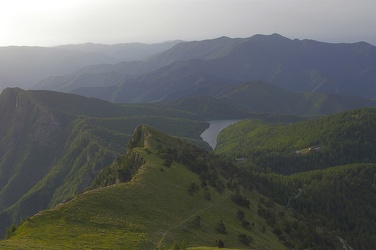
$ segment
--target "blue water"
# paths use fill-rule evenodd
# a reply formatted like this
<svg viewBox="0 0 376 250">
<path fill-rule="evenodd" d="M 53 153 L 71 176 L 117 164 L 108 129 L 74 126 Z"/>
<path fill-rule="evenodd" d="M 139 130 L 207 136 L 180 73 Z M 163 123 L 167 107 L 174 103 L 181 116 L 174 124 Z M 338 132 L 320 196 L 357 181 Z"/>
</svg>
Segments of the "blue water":
<svg viewBox="0 0 376 250">
<path fill-rule="evenodd" d="M 207 129 L 200 135 L 202 139 L 208 143 L 213 149 L 216 147 L 217 141 L 217 137 L 221 130 L 241 120 L 215 120 L 213 121 L 208 121 L 210 124 L 209 128 Z"/>
</svg>

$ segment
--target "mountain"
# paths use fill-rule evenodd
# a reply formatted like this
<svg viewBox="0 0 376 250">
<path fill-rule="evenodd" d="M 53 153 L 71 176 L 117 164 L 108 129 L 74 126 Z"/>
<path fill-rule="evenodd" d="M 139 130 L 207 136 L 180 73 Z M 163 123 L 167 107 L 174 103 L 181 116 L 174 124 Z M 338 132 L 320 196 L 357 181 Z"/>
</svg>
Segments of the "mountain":
<svg viewBox="0 0 376 250">
<path fill-rule="evenodd" d="M 166 109 L 175 109 L 184 111 L 196 114 L 206 120 L 237 119 L 242 118 L 246 118 L 254 115 L 254 113 L 248 110 L 244 109 L 238 107 L 224 102 L 216 98 L 209 96 L 202 96 L 198 97 L 195 97 L 163 102 L 160 102 L 149 104 L 156 107 L 160 107 Z"/>
<path fill-rule="evenodd" d="M 111 101 L 120 102 L 154 101 L 163 99 L 167 94 L 176 93 L 170 98 L 179 96 L 182 87 L 191 95 L 206 95 L 211 92 L 216 92 L 219 85 L 227 84 L 234 85 L 259 80 L 267 82 L 286 90 L 304 92 L 337 93 L 347 95 L 355 95 L 365 98 L 375 98 L 376 90 L 374 84 L 376 77 L 376 48 L 369 44 L 362 42 L 350 44 L 332 44 L 309 40 L 292 40 L 277 34 L 270 35 L 256 35 L 249 38 L 233 39 L 224 37 L 216 39 L 194 42 L 183 42 L 143 62 L 132 62 L 110 65 L 97 65 L 76 73 L 76 79 L 81 74 L 107 74 L 115 71 L 123 76 L 122 81 L 113 81 L 103 78 L 102 85 L 98 82 L 93 87 L 90 81 L 76 81 L 77 89 L 73 83 L 66 91 L 104 98 L 112 97 Z M 52 89 L 72 82 L 70 78 L 59 77 L 60 84 L 54 82 L 53 78 L 45 80 L 37 85 L 38 88 Z M 132 98 L 118 94 L 123 92 L 131 93 Z M 152 92 L 145 96 L 141 96 L 145 92 Z"/>
<path fill-rule="evenodd" d="M 134 80 L 134 76 L 148 74 L 147 79 L 162 78 L 158 75 L 166 75 L 178 68 L 184 67 L 177 72 L 173 72 L 172 81 L 176 81 L 175 76 L 185 81 L 187 75 L 193 75 L 192 77 L 198 79 L 206 77 L 196 76 L 194 70 L 187 69 L 187 73 L 183 73 L 183 75 L 179 76 L 185 69 L 184 62 L 178 64 L 172 69 L 166 69 L 170 72 L 164 73 L 164 69 L 158 70 L 158 69 L 168 66 L 169 64 L 193 59 L 211 59 L 227 53 L 238 44 L 245 41 L 244 39 L 233 39 L 225 37 L 215 39 L 190 42 L 182 42 L 163 52 L 157 54 L 143 61 L 136 61 L 122 62 L 115 64 L 110 64 L 90 65 L 79 70 L 70 75 L 54 76 L 44 79 L 34 86 L 38 89 L 52 90 L 82 94 L 82 92 L 88 96 L 97 95 L 105 91 L 107 93 L 112 91 L 100 88 L 109 86 L 113 89 L 112 85 L 118 85 L 128 80 L 132 84 L 140 78 Z M 117 102 L 125 102 L 116 96 Z M 113 79 L 114 75 L 122 76 L 117 79 Z M 92 92 L 98 92 L 98 94 L 89 94 Z M 110 100 L 108 98 L 102 97 L 102 99 Z M 224 81 L 217 78 L 215 80 Z M 128 88 L 126 85 L 122 89 Z M 155 73 L 151 72 L 159 70 Z M 80 91 L 81 87 L 84 90 Z M 119 93 L 121 90 L 117 90 Z"/>
<path fill-rule="evenodd" d="M 172 135 L 189 140 L 203 147 L 207 146 L 199 136 L 209 125 L 196 115 L 186 112 L 139 105 L 118 105 L 97 99 L 48 91 L 26 91 L 16 88 L 7 88 L 0 94 L 0 234 L 4 235 L 6 227 L 44 209 L 54 206 L 89 187 L 96 174 L 104 167 L 111 163 L 114 159 L 124 153 L 125 146 L 132 136 L 134 128 L 140 124 L 149 124 Z"/>
<path fill-rule="evenodd" d="M 238 166 L 243 170 L 238 175 L 239 184 L 252 190 L 256 190 L 278 204 L 291 208 L 301 218 L 307 219 L 317 226 L 326 228 L 343 243 L 343 249 L 371 249 L 376 245 L 375 228 L 376 209 L 375 196 L 376 152 L 373 146 L 375 142 L 376 109 L 357 109 L 312 120 L 299 122 L 291 124 L 278 124 L 256 120 L 246 120 L 225 128 L 220 134 L 215 152 L 229 158 L 237 157 Z M 289 232 L 293 226 L 286 223 L 282 231 Z M 319 242 L 314 237 L 307 241 Z"/>
<path fill-rule="evenodd" d="M 249 164 L 260 167 L 265 171 L 270 171 L 282 174 L 290 174 L 309 170 L 320 169 L 341 165 L 357 163 L 376 163 L 376 152 L 373 146 L 376 137 L 373 127 L 376 126 L 376 108 L 360 109 L 352 110 L 316 119 L 289 124 L 274 124 L 265 122 L 258 120 L 246 120 L 230 126 L 222 131 L 218 136 L 216 152 L 239 157 L 245 157 L 249 160 Z"/>
<path fill-rule="evenodd" d="M 217 96 L 218 100 L 236 107 L 254 112 L 275 113 L 281 113 L 299 115 L 323 115 L 332 114 L 351 109 L 369 107 L 375 107 L 376 103 L 375 101 L 355 96 L 336 94 L 297 92 L 288 91 L 264 82 L 256 81 L 254 82 L 246 83 L 235 86 Z"/>
<path fill-rule="evenodd" d="M 162 52 L 183 41 L 171 41 L 169 42 L 157 43 L 153 44 L 137 43 L 128 43 L 108 45 L 106 44 L 96 44 L 92 43 L 80 44 L 73 44 L 57 46 L 55 48 L 77 51 L 88 53 L 99 53 L 104 54 L 122 61 L 134 61 L 143 60 L 158 53 Z"/>
<path fill-rule="evenodd" d="M 15 87 L 30 88 L 38 82 L 48 77 L 63 75 L 71 77 L 73 73 L 86 66 L 102 64 L 110 65 L 124 61 L 135 60 L 141 60 L 167 49 L 181 41 L 174 41 L 156 44 L 143 44 L 139 43 L 107 45 L 97 44 L 91 44 L 65 45 L 53 47 L 36 47 L 18 46 L 0 47 L 0 56 L 1 60 L 0 75 L 0 84 L 1 90 L 6 87 Z"/>
<path fill-rule="evenodd" d="M 309 40 L 292 40 L 276 34 L 268 36 L 257 35 L 245 43 L 241 44 L 233 50 L 230 54 L 212 61 L 203 65 L 207 72 L 211 73 L 216 72 L 216 76 L 230 77 L 237 81 L 258 80 L 264 80 L 282 88 L 297 91 L 336 93 L 357 95 L 369 98 L 374 98 L 375 89 L 373 83 L 375 79 L 375 58 L 376 48 L 369 44 L 363 42 L 351 44 L 332 44 Z"/>
<path fill-rule="evenodd" d="M 95 53 L 85 53 L 76 51 L 72 51 L 54 48 L 40 47 L 23 47 L 11 46 L 9 47 L 0 47 L 0 56 L 1 60 L 0 75 L 0 86 L 7 87 L 18 87 L 29 88 L 41 80 L 49 76 L 67 74 L 77 69 L 90 64 L 109 63 L 115 63 L 119 61 L 106 55 Z"/>
<path fill-rule="evenodd" d="M 349 96 L 337 94 L 313 93 L 301 93 L 284 90 L 267 83 L 259 81 L 255 81 L 234 86 L 226 86 L 209 96 L 199 96 L 155 103 L 151 105 L 166 108 L 182 110 L 197 114 L 207 120 L 242 118 L 254 118 L 258 115 L 263 114 L 311 116 L 314 115 L 325 115 L 332 114 L 356 108 L 375 107 L 376 103 L 375 101 L 354 96 Z"/>
<path fill-rule="evenodd" d="M 197 247 L 196 249 L 213 249 L 224 246 L 229 248 L 244 249 L 286 249 L 308 247 L 324 247 L 332 249 L 341 249 L 340 241 L 333 235 L 328 234 L 325 228 L 316 227 L 303 218 L 299 220 L 286 208 L 266 199 L 255 191 L 238 189 L 235 179 L 230 178 L 240 170 L 234 165 L 179 139 L 173 138 L 150 127 L 142 125 L 135 129 L 134 135 L 127 148 L 127 154 L 121 157 L 110 166 L 104 169 L 94 182 L 95 189 L 82 193 L 71 200 L 50 210 L 41 212 L 29 218 L 19 227 L 8 229 L 8 239 L 0 242 L 1 249 L 27 248 L 32 249 L 58 247 L 68 249 L 74 248 L 121 249 L 153 249 Z M 285 225 L 291 225 L 289 233 L 276 229 Z M 314 236 L 318 243 L 309 242 Z"/>
<path fill-rule="evenodd" d="M 170 136 L 146 125 L 138 125 L 125 148 L 125 154 L 119 154 L 104 166 L 92 172 L 92 178 L 85 180 L 90 189 L 79 194 L 73 192 L 63 200 L 55 193 L 48 210 L 39 212 L 31 217 L 25 213 L 20 226 L 8 224 L 5 241 L 0 241 L 0 249 L 76 248 L 121 249 L 126 245 L 128 249 L 175 248 L 212 249 L 225 246 L 234 249 L 340 249 L 354 247 L 358 249 L 370 249 L 375 243 L 373 224 L 376 207 L 374 200 L 375 151 L 372 147 L 374 138 L 375 109 L 359 109 L 312 120 L 290 124 L 255 121 L 242 121 L 222 131 L 220 138 L 222 147 L 215 150 L 223 155 L 212 154 L 182 139 Z M 119 136 L 124 129 L 124 123 L 118 124 L 120 113 L 156 110 L 161 111 L 160 107 L 128 105 L 117 105 L 95 99 L 45 91 L 23 91 L 24 95 L 37 101 L 39 108 L 28 105 L 33 110 L 41 110 L 44 104 L 56 100 L 71 99 L 64 107 L 58 101 L 48 106 L 54 111 L 72 117 L 75 113 L 79 118 L 75 126 L 83 131 L 79 138 L 99 147 L 103 141 L 121 144 Z M 88 157 L 89 150 L 95 153 L 95 149 L 91 148 L 74 160 L 76 170 L 45 181 L 51 190 L 59 179 L 64 179 L 65 184 L 59 191 L 65 193 L 72 187 L 71 174 L 78 178 L 83 170 L 79 168 Z M 2 226 L 10 216 L 18 213 L 20 205 L 1 211 Z M 169 125 L 182 133 L 193 126 L 181 117 L 182 123 Z M 36 206 L 35 201 L 43 201 L 43 191 L 29 200 L 28 206 Z M 104 163 L 97 153 L 89 168 L 96 168 L 98 164 Z M 103 136 L 104 127 L 108 133 L 118 127 L 114 137 Z M 22 111 L 26 98 L 19 101 L 12 99 Z M 1 94 L 9 96 L 20 89 L 9 89 Z M 57 168 L 49 174 L 56 177 L 61 170 Z M 234 153 L 245 158 L 232 161 Z M 180 111 L 182 115 L 196 117 L 191 113 Z M 166 109 L 165 110 L 179 116 L 179 111 Z M 159 120 L 159 125 L 166 130 L 167 123 L 162 124 Z M 106 154 L 106 149 L 103 145 L 101 152 Z M 86 107 L 82 104 L 86 102 L 92 102 Z M 74 149 L 74 145 L 66 143 L 67 146 Z M 39 123 L 37 118 L 33 128 Z M 85 123 L 82 118 L 92 122 Z"/>
</svg>

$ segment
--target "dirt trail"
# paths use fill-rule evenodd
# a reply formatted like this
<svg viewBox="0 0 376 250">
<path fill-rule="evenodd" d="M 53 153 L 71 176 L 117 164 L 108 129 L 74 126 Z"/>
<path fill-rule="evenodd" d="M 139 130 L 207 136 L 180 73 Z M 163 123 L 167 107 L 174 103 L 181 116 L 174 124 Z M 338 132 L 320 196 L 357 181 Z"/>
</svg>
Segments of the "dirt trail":
<svg viewBox="0 0 376 250">
<path fill-rule="evenodd" d="M 172 230 L 173 230 L 181 226 L 188 221 L 199 214 L 204 212 L 209 209 L 214 207 L 217 206 L 222 203 L 226 200 L 228 199 L 228 197 L 214 204 L 209 205 L 209 206 L 202 209 L 191 215 L 174 226 L 173 226 L 164 232 L 161 239 L 157 244 L 157 247 L 158 249 L 161 248 L 166 235 Z"/>
</svg>

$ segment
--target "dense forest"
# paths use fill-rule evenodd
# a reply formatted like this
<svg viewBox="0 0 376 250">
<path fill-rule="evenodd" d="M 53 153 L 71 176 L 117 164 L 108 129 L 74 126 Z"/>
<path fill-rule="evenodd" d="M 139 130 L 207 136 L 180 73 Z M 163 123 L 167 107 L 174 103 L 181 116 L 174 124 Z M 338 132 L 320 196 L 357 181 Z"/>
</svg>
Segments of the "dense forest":
<svg viewBox="0 0 376 250">
<path fill-rule="evenodd" d="M 247 165 L 252 166 L 263 172 L 273 172 L 283 174 L 289 174 L 311 170 L 320 169 L 324 169 L 329 167 L 353 163 L 366 162 L 376 162 L 376 148 L 374 147 L 376 135 L 376 109 L 358 109 L 322 118 L 290 124 L 284 124 L 280 125 L 256 120 L 247 120 L 232 126 L 224 130 L 219 136 L 216 152 L 234 156 L 239 158 L 243 157 L 247 159 Z"/>
<path fill-rule="evenodd" d="M 376 190 L 376 164 L 360 164 L 354 164 L 330 168 L 323 170 L 317 170 L 286 176 L 274 174 L 262 174 L 243 179 L 243 181 L 248 182 L 249 178 L 253 179 L 252 183 L 256 189 L 265 195 L 270 197 L 279 204 L 284 205 L 290 208 L 296 213 L 312 222 L 316 227 L 324 227 L 339 237 L 346 239 L 353 248 L 358 249 L 372 249 L 376 244 L 376 230 L 375 226 L 376 220 L 376 200 L 373 198 Z"/>
<path fill-rule="evenodd" d="M 331 234 L 347 241 L 354 249 L 372 249 L 376 244 L 375 220 L 376 216 L 376 201 L 374 197 L 376 189 L 376 156 L 375 143 L 376 109 L 359 109 L 333 115 L 326 117 L 289 124 L 279 124 L 257 120 L 247 120 L 226 128 L 219 136 L 220 140 L 216 152 L 225 155 L 230 158 L 235 156 L 238 160 L 238 165 L 241 169 L 239 180 L 243 187 L 256 190 L 277 203 L 291 209 L 296 216 L 307 220 L 316 227 L 328 229 Z"/>
</svg>

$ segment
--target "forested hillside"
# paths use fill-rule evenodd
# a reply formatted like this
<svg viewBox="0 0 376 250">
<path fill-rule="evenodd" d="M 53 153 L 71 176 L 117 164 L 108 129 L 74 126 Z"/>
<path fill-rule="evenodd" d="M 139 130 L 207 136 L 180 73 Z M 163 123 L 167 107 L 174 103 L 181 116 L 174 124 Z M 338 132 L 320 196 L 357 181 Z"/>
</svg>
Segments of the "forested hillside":
<svg viewBox="0 0 376 250">
<path fill-rule="evenodd" d="M 268 174 L 264 174 L 257 177 L 255 188 L 265 195 L 270 196 L 279 203 L 291 208 L 295 211 L 311 221 L 318 226 L 322 226 L 332 231 L 332 233 L 344 239 L 355 249 L 372 249 L 376 244 L 376 201 L 375 197 L 376 185 L 376 164 L 355 164 L 329 168 L 330 169 L 312 171 L 286 176 Z"/>
<path fill-rule="evenodd" d="M 239 175 L 239 182 L 245 187 L 256 190 L 279 204 L 290 208 L 298 217 L 307 219 L 317 227 L 324 227 L 341 240 L 346 247 L 350 246 L 356 249 L 371 249 L 376 245 L 375 230 L 374 226 L 376 215 L 375 191 L 376 185 L 376 168 L 375 133 L 376 109 L 358 109 L 325 117 L 289 124 L 279 124 L 257 120 L 246 120 L 230 126 L 221 132 L 215 152 L 231 158 L 236 157 L 241 171 Z M 293 226 L 285 223 L 283 231 L 288 232 Z M 306 243 L 317 240 L 313 238 L 306 238 Z"/>
<path fill-rule="evenodd" d="M 358 109 L 321 118 L 287 125 L 278 125 L 260 121 L 261 120 L 246 120 L 226 128 L 219 136 L 216 152 L 239 157 L 246 157 L 249 162 L 262 169 L 261 171 L 288 174 L 310 170 L 328 168 L 328 167 L 361 162 L 376 162 L 376 150 L 373 146 L 375 143 L 376 109 Z"/>
</svg>

